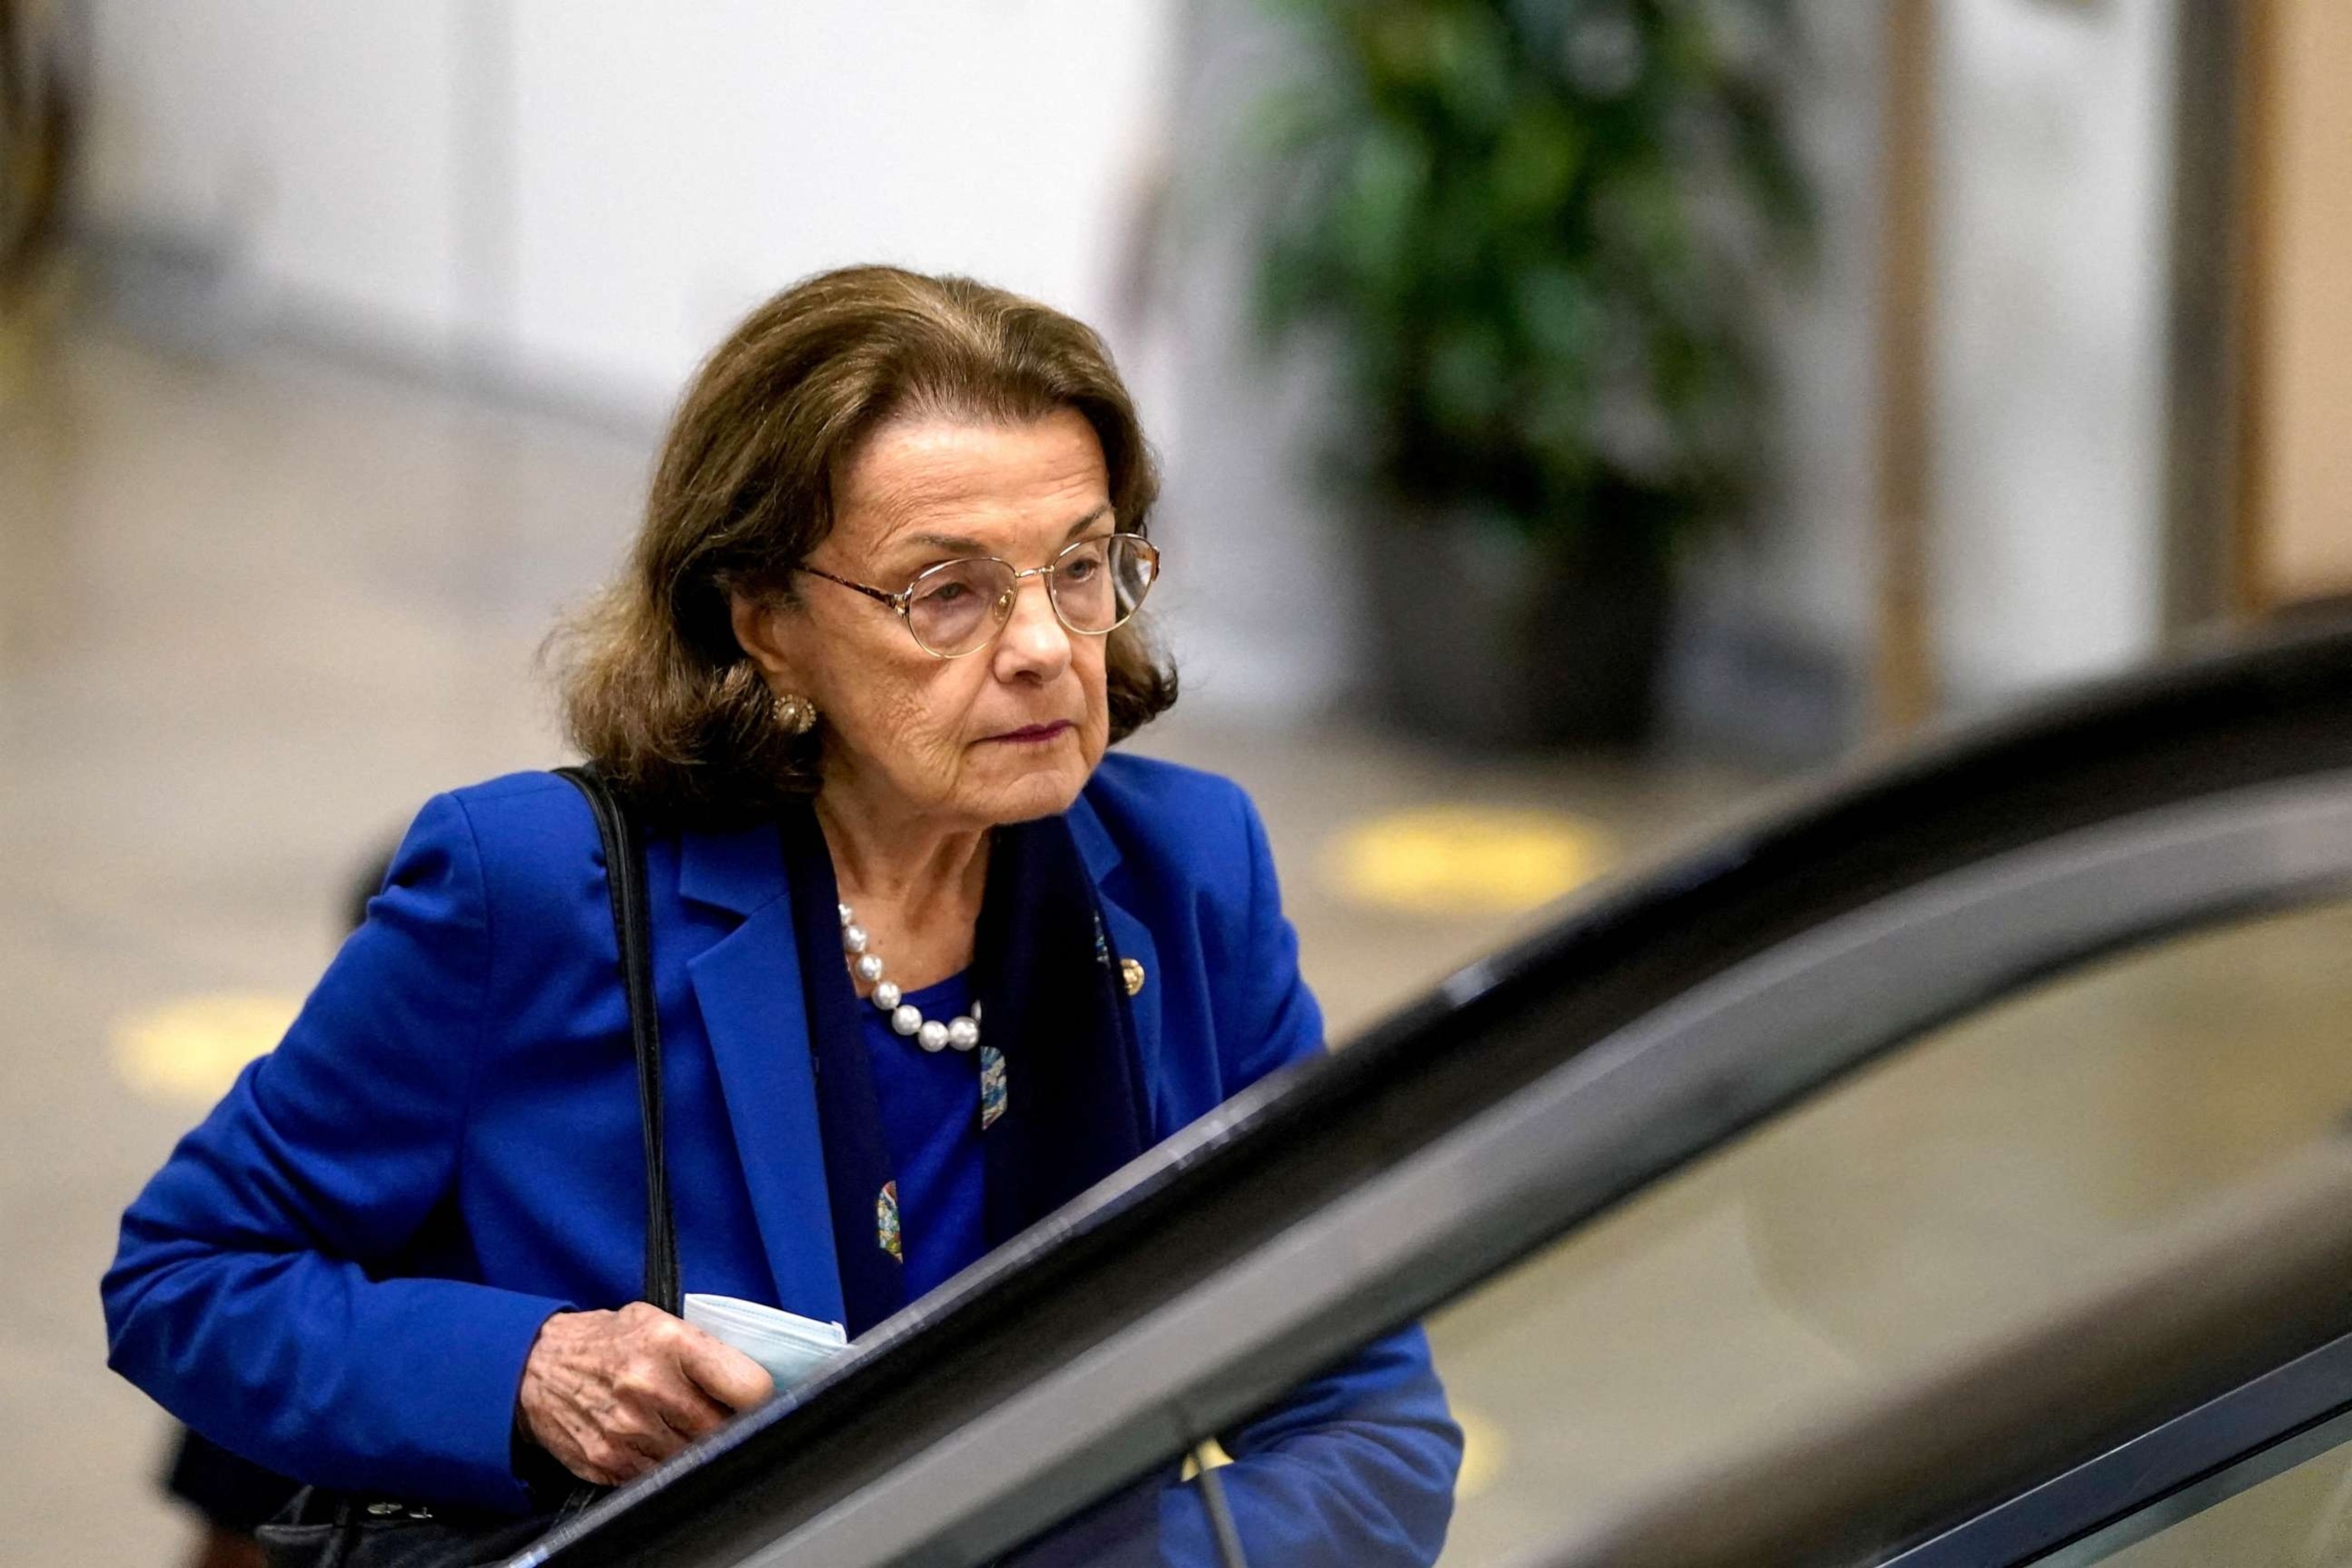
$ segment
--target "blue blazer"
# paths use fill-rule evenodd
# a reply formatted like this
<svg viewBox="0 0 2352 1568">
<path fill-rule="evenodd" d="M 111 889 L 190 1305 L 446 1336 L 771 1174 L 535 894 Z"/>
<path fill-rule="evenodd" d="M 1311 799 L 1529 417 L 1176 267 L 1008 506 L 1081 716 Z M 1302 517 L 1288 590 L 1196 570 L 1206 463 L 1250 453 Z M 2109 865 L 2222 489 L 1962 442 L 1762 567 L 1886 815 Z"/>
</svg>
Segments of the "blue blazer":
<svg viewBox="0 0 2352 1568">
<path fill-rule="evenodd" d="M 644 1171 L 634 1067 L 598 835 L 583 799 L 565 780 L 532 772 L 436 796 L 415 819 L 379 893 L 277 1049 L 250 1066 L 125 1213 L 119 1254 L 102 1286 L 113 1366 L 207 1437 L 286 1474 L 331 1487 L 523 1511 L 509 1442 L 520 1372 L 541 1322 L 557 1310 L 614 1307 L 635 1298 L 642 1272 Z M 686 1289 L 761 1300 L 820 1321 L 844 1317 L 791 912 L 775 830 L 649 835 L 647 895 L 665 1061 L 668 1155 Z M 1157 1136 L 1165 1137 L 1269 1071 L 1322 1050 L 1321 1016 L 1301 978 L 1262 824 L 1232 783 L 1161 762 L 1110 756 L 1067 814 L 1118 952 L 1142 963 L 1147 981 L 1131 1004 Z M 1375 1343 L 1346 1369 L 1236 1436 L 1228 1497 L 1279 1541 L 1315 1517 L 1338 1521 L 1310 1533 L 1340 1562 L 1433 1559 L 1460 1447 L 1416 1329 Z M 1393 1416 L 1391 1436 L 1365 1436 L 1359 1405 Z M 1170 1532 L 1208 1539 L 1171 1507 Z"/>
</svg>

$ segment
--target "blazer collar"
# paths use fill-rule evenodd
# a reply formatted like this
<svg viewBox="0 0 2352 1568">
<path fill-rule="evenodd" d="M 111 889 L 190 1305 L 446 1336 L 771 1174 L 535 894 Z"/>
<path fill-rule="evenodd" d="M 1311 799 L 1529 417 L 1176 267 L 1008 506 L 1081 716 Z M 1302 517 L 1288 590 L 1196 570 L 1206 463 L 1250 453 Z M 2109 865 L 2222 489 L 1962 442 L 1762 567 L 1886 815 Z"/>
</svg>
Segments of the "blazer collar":
<svg viewBox="0 0 2352 1568">
<path fill-rule="evenodd" d="M 783 896 L 787 888 L 778 832 L 772 824 L 762 824 L 736 830 L 719 832 L 688 831 L 681 836 L 679 892 L 688 900 L 740 915 L 751 915 Z"/>
<path fill-rule="evenodd" d="M 1082 793 L 1066 815 L 1082 858 L 1098 889 L 1105 884 L 1120 863 L 1121 852 L 1089 800 Z"/>
<path fill-rule="evenodd" d="M 1128 908 L 1122 894 L 1135 891 L 1115 875 L 1122 862 L 1122 851 L 1090 801 L 1082 794 L 1066 814 L 1075 840 L 1097 890 L 1109 943 L 1120 959 L 1138 967 L 1130 971 L 1122 963 L 1122 981 L 1130 984 L 1129 1008 L 1153 1116 L 1155 1137 L 1166 1137 L 1173 1129 L 1161 1091 L 1167 1078 L 1160 1062 L 1163 1025 L 1162 1000 L 1167 989 L 1155 941 L 1148 925 Z"/>
</svg>

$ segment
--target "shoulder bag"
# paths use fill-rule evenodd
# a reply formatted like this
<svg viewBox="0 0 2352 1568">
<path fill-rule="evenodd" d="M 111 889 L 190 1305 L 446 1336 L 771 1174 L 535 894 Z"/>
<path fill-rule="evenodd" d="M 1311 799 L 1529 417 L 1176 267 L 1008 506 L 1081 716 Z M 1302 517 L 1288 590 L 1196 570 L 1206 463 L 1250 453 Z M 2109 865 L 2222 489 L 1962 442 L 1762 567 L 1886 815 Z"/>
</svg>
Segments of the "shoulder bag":
<svg viewBox="0 0 2352 1568">
<path fill-rule="evenodd" d="M 471 1510 L 446 1509 L 308 1487 L 256 1535 L 272 1568 L 472 1568 L 503 1562 L 597 1500 L 606 1490 L 578 1480 L 533 1446 L 528 1451 L 544 1473 L 529 1477 L 537 1498 L 560 1498 L 560 1506 L 521 1519 Z M 645 902 L 643 847 L 618 795 L 593 767 L 567 767 L 557 771 L 586 796 L 602 840 L 635 1058 L 647 1178 L 646 1235 L 642 1299 L 676 1316 L 681 1309 L 680 1274 L 664 1155 L 660 1046 Z"/>
</svg>

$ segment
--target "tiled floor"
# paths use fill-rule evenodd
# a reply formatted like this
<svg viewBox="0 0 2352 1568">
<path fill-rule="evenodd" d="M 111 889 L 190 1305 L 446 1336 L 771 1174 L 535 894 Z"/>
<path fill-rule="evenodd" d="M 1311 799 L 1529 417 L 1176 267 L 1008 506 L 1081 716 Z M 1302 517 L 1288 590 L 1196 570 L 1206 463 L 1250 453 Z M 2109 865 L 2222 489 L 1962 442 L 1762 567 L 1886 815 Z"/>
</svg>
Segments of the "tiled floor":
<svg viewBox="0 0 2352 1568">
<path fill-rule="evenodd" d="M 0 1511 L 0 1563 L 159 1563 L 178 1552 L 185 1529 L 152 1486 L 165 1424 L 145 1398 L 106 1372 L 94 1284 L 111 1253 L 119 1210 L 204 1105 L 132 1093 L 110 1053 L 127 1019 L 194 994 L 299 994 L 332 951 L 345 884 L 360 861 L 434 791 L 560 755 L 532 656 L 553 609 L 595 582 L 627 537 L 649 456 L 643 434 L 600 431 L 280 354 L 199 361 L 87 333 L 54 346 L 0 403 L 0 1055 L 9 1089 L 0 1105 L 0 1458 L 28 1507 Z M 1253 789 L 1267 818 L 1310 975 L 1339 1038 L 1503 937 L 1523 917 L 1501 911 L 1420 915 L 1351 900 L 1328 869 L 1337 837 L 1389 810 L 1439 803 L 1544 807 L 1570 813 L 1632 857 L 1746 797 L 1754 782 L 1733 773 L 1566 761 L 1485 765 L 1339 727 L 1292 734 L 1235 730 L 1181 709 L 1139 741 L 1139 748 L 1230 773 Z"/>
</svg>

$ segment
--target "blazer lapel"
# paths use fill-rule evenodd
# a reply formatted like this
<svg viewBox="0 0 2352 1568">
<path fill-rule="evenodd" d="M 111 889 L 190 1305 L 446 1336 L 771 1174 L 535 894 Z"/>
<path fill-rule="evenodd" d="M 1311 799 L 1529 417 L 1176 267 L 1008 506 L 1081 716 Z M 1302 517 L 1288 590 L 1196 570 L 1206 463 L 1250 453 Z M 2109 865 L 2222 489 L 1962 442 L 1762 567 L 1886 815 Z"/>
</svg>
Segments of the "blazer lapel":
<svg viewBox="0 0 2352 1568">
<path fill-rule="evenodd" d="M 781 1307 L 822 1321 L 845 1321 L 845 1293 L 839 1269 L 794 921 L 776 829 L 763 826 L 732 833 L 683 835 L 680 856 L 680 896 L 742 917 L 742 924 L 688 963 L 688 971 L 710 1045 L 751 1205 Z M 1066 814 L 1074 837 L 1096 889 L 1108 939 L 1117 958 L 1139 965 L 1142 983 L 1127 999 L 1141 1068 L 1151 1089 L 1155 1135 L 1168 1131 L 1159 1098 L 1162 984 L 1157 949 L 1147 927 L 1124 907 L 1120 852 L 1089 803 L 1081 797 Z"/>
<path fill-rule="evenodd" d="M 754 1215 L 781 1307 L 822 1321 L 842 1321 L 844 1310 L 793 916 L 774 829 L 766 826 L 732 835 L 686 834 L 681 849 L 681 896 L 744 915 L 742 925 L 688 962 L 688 967 L 711 1048 Z"/>
</svg>

